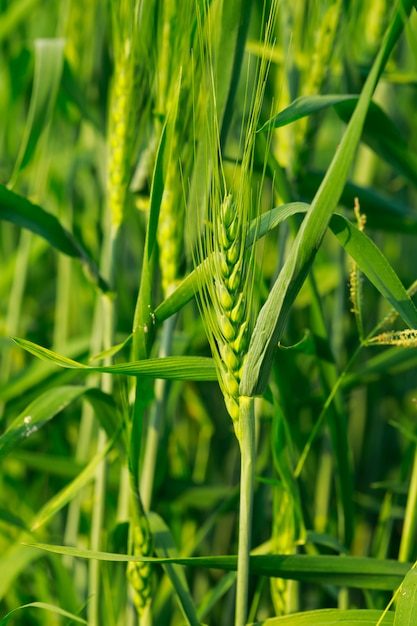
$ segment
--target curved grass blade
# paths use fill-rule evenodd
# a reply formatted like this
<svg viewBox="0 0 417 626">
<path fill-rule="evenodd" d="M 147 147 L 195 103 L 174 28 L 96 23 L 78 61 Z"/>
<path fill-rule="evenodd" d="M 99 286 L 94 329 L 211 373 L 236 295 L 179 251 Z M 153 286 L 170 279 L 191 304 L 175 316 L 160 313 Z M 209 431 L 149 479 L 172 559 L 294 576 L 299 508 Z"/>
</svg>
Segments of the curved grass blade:
<svg viewBox="0 0 417 626">
<path fill-rule="evenodd" d="M 319 610 L 308 611 L 300 613 L 295 613 L 285 616 L 272 618 L 259 622 L 254 623 L 248 626 L 336 626 L 340 625 L 349 626 L 374 626 L 382 615 L 382 611 L 370 609 L 354 609 L 350 610 L 332 609 L 317 609 Z M 394 616 L 393 612 L 388 612 L 380 623 L 383 626 L 392 626 L 394 622 Z"/>
<path fill-rule="evenodd" d="M 307 275 L 324 235 L 333 212 L 337 205 L 348 177 L 350 168 L 358 145 L 372 95 L 388 57 L 403 28 L 403 16 L 411 11 L 411 3 L 405 1 L 398 4 L 380 50 L 365 84 L 357 105 L 338 149 L 297 235 L 288 257 L 258 317 L 243 370 L 239 393 L 246 396 L 262 395 L 265 391 L 273 361 L 275 349 L 282 335 L 290 309 Z"/>
<path fill-rule="evenodd" d="M 61 39 L 37 39 L 35 43 L 35 60 L 34 79 L 30 106 L 26 126 L 19 153 L 10 182 L 10 186 L 14 186 L 20 171 L 30 162 L 40 136 L 51 117 L 61 79 L 64 47 L 65 41 Z"/>
<path fill-rule="evenodd" d="M 24 609 L 31 608 L 36 608 L 45 610 L 70 619 L 78 623 L 87 624 L 87 621 L 75 615 L 56 606 L 47 603 L 39 602 L 33 602 L 21 606 L 16 608 L 11 611 L 0 620 L 0 626 L 6 626 L 9 622 L 12 617 L 18 612 Z"/>
<path fill-rule="evenodd" d="M 416 621 L 417 609 L 417 570 L 413 567 L 407 574 L 399 590 L 397 597 L 394 622 L 394 626 L 414 626 Z"/>
<path fill-rule="evenodd" d="M 216 370 L 213 359 L 204 357 L 169 357 L 148 359 L 108 366 L 89 366 L 67 358 L 27 340 L 17 338 L 13 338 L 16 344 L 37 357 L 65 368 L 77 369 L 83 372 L 105 372 L 115 374 L 121 374 L 129 376 L 141 376 L 174 380 L 212 381 L 217 380 Z"/>
<path fill-rule="evenodd" d="M 296 99 L 291 104 L 265 123 L 257 132 L 266 131 L 284 126 L 289 124 L 313 113 L 324 110 L 339 103 L 347 101 L 353 101 L 353 105 L 357 103 L 358 99 L 358 95 L 346 95 L 329 94 L 325 95 L 315 95 L 303 96 Z"/>
<path fill-rule="evenodd" d="M 411 564 L 396 561 L 363 557 L 317 555 L 319 556 L 301 555 L 277 555 L 252 555 L 250 559 L 250 570 L 252 574 L 257 575 L 295 580 L 309 583 L 367 589 L 394 590 L 399 586 L 410 569 Z M 27 546 L 49 552 L 87 559 L 94 559 L 113 562 L 146 561 L 163 564 L 168 563 L 176 563 L 182 565 L 231 571 L 236 571 L 237 563 L 237 556 L 174 557 L 170 558 L 136 557 L 130 555 L 88 550 L 66 546 L 38 543 Z"/>
<path fill-rule="evenodd" d="M 8 189 L 5 185 L 0 185 L 0 219 L 9 222 L 26 229 L 40 236 L 47 241 L 57 250 L 71 257 L 77 258 L 82 264 L 89 279 L 103 291 L 108 293 L 109 287 L 106 281 L 101 277 L 95 264 L 71 233 L 64 228 L 56 217 L 47 212 L 39 206 L 32 203 L 24 197 Z"/>
</svg>

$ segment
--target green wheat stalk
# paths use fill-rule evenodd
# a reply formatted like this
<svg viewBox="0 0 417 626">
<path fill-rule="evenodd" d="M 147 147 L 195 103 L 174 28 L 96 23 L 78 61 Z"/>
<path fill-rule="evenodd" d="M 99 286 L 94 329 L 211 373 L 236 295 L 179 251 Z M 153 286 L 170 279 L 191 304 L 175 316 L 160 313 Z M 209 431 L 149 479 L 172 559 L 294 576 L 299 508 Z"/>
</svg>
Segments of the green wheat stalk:
<svg viewBox="0 0 417 626">
<path fill-rule="evenodd" d="M 201 276 L 198 295 L 198 301 L 217 371 L 220 387 L 240 446 L 241 458 L 239 533 L 237 585 L 235 626 L 246 625 L 248 602 L 249 559 L 254 483 L 255 445 L 255 420 L 254 397 L 243 396 L 239 390 L 242 370 L 246 360 L 249 338 L 254 323 L 254 288 L 255 248 L 247 245 L 248 229 L 251 219 L 260 213 L 260 191 L 255 189 L 253 178 L 255 136 L 260 116 L 269 61 L 265 54 L 261 56 L 257 78 L 251 100 L 247 124 L 241 135 L 242 160 L 235 167 L 230 183 L 225 173 L 220 148 L 220 132 L 216 107 L 216 85 L 210 46 L 208 46 L 206 77 L 203 88 L 208 96 L 208 111 L 206 128 L 208 149 L 206 171 L 209 178 L 207 205 L 204 226 L 195 257 L 195 265 L 207 258 Z M 265 42 L 270 42 L 276 7 L 275 1 L 265 27 Z M 206 15 L 206 26 L 210 35 L 210 15 Z M 203 41 L 200 54 L 204 58 Z M 245 103 L 249 97 L 247 87 Z"/>
</svg>

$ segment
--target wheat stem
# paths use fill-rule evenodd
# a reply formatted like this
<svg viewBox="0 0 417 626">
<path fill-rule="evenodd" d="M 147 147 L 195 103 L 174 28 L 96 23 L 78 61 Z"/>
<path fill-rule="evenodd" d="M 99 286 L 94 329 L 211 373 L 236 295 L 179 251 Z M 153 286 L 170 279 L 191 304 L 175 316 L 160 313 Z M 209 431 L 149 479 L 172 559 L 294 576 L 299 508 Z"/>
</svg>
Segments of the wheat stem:
<svg viewBox="0 0 417 626">
<path fill-rule="evenodd" d="M 252 518 L 255 470 L 255 424 L 254 397 L 240 396 L 240 435 L 241 463 L 239 525 L 239 534 L 238 557 L 236 603 L 235 626 L 245 626 L 248 612 L 248 587 L 250 564 L 250 551 L 252 524 Z"/>
</svg>

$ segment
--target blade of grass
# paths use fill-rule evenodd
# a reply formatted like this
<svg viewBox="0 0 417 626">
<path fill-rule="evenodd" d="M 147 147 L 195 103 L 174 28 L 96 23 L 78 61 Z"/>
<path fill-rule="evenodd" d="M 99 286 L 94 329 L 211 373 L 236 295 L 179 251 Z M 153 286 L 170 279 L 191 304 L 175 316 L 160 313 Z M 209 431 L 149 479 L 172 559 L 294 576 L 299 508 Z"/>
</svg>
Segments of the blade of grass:
<svg viewBox="0 0 417 626">
<path fill-rule="evenodd" d="M 417 570 L 413 567 L 407 574 L 400 588 L 397 596 L 397 600 L 394 621 L 394 626 L 414 626 L 417 612 Z"/>
<path fill-rule="evenodd" d="M 5 615 L 0 622 L 0 626 L 6 626 L 9 622 L 12 617 L 18 612 L 24 609 L 33 608 L 43 609 L 47 611 L 67 618 L 78 623 L 87 624 L 87 621 L 71 613 L 51 604 L 40 602 L 33 602 L 18 607 L 14 609 Z"/>
<path fill-rule="evenodd" d="M 317 555 L 319 556 L 299 555 L 253 555 L 250 559 L 250 572 L 255 575 L 272 576 L 301 581 L 314 584 L 324 584 L 368 589 L 393 590 L 399 586 L 411 567 L 411 563 L 403 563 L 393 560 L 387 560 L 363 557 Z M 159 558 L 145 557 L 134 557 L 130 555 L 97 551 L 93 551 L 65 546 L 37 543 L 31 543 L 27 546 L 49 552 L 68 555 L 81 558 L 115 562 L 142 561 L 148 561 L 152 563 L 175 563 L 192 567 L 202 567 L 232 571 L 236 571 L 237 563 L 237 556 L 214 556 Z"/>
<path fill-rule="evenodd" d="M 371 609 L 354 609 L 350 610 L 330 609 L 319 609 L 317 610 L 303 612 L 281 617 L 273 618 L 251 624 L 251 626 L 335 626 L 344 624 L 346 626 L 375 626 L 376 622 L 382 616 L 382 611 Z M 385 615 L 383 621 L 380 622 L 381 626 L 391 626 L 394 622 L 394 614 L 391 612 Z"/>
<path fill-rule="evenodd" d="M 208 357 L 194 357 L 190 356 L 182 357 L 168 357 L 142 360 L 107 366 L 89 366 L 67 358 L 27 340 L 17 338 L 13 338 L 16 344 L 41 359 L 51 362 L 60 367 L 76 369 L 86 373 L 96 372 L 128 375 L 133 376 L 146 376 L 152 378 L 158 378 L 178 380 L 217 380 L 216 370 L 212 359 Z"/>
</svg>

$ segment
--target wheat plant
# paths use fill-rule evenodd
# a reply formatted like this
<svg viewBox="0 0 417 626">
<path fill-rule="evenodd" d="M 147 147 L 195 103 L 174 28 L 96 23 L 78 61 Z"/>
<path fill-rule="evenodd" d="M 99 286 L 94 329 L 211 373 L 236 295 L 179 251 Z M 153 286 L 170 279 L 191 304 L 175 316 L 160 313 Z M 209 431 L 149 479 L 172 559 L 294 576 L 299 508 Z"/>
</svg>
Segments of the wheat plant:
<svg viewBox="0 0 417 626">
<path fill-rule="evenodd" d="M 416 500 L 416 214 L 417 158 L 415 110 L 417 15 L 413 1 L 270 0 L 121 0 L 40 4 L 39 0 L 4 0 L 0 10 L 1 157 L 0 164 L 0 625 L 181 626 L 261 626 L 354 624 L 407 626 L 415 622 Z"/>
</svg>

